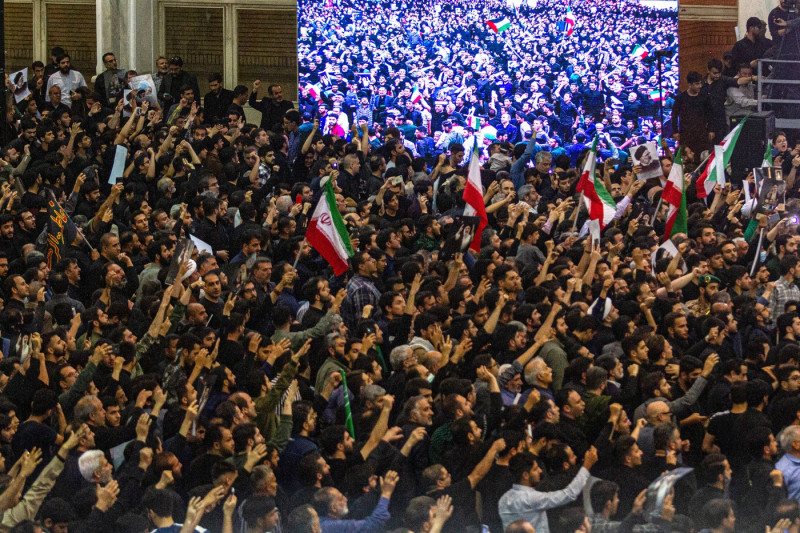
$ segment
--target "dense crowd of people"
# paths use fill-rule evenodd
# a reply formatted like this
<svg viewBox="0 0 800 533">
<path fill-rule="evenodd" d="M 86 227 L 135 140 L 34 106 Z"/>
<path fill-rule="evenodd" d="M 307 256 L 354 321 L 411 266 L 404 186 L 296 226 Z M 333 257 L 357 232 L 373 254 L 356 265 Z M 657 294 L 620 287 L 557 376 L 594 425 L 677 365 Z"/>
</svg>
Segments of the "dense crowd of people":
<svg viewBox="0 0 800 533">
<path fill-rule="evenodd" d="M 462 1 L 374 0 L 367 11 L 362 3 L 346 0 L 335 2 L 302 1 L 298 3 L 299 74 L 301 87 L 300 112 L 312 116 L 322 106 L 324 134 L 354 122 L 368 124 L 370 133 L 381 137 L 384 129 L 395 125 L 409 142 L 413 155 L 425 158 L 430 166 L 454 139 L 462 144 L 476 133 L 513 144 L 535 138 L 539 144 L 565 148 L 577 137 L 592 137 L 602 121 L 607 135 L 600 138 L 604 150 L 625 152 L 639 135 L 651 140 L 661 135 L 659 100 L 664 99 L 666 121 L 678 90 L 677 5 L 663 2 L 663 7 L 645 7 L 637 1 L 581 2 L 570 7 L 573 26 L 567 25 L 567 4 L 554 0 L 523 2 L 516 10 L 504 0 L 475 3 Z M 508 30 L 495 34 L 486 21 L 505 17 L 510 23 Z M 662 54 L 662 94 L 659 90 L 657 53 Z"/>
<path fill-rule="evenodd" d="M 598 175 L 616 204 L 614 219 L 593 242 L 575 186 L 589 151 L 586 131 L 564 146 L 529 135 L 459 138 L 445 123 L 459 120 L 448 102 L 441 149 L 425 152 L 429 130 L 404 135 L 404 124 L 372 114 L 346 124 L 327 118 L 336 106 L 302 101 L 304 117 L 277 85 L 225 88 L 219 74 L 208 75 L 210 92 L 200 99 L 197 80 L 178 57 L 157 60 L 157 104 L 134 98 L 126 117 L 123 92 L 136 72 L 119 69 L 113 53 L 103 56 L 105 71 L 93 77 L 75 72 L 65 51 L 55 48 L 50 62 L 32 64 L 28 98 L 8 104 L 0 156 L 0 472 L 0 530 L 17 532 L 415 532 L 691 532 L 797 532 L 800 527 L 800 265 L 795 210 L 800 147 L 779 132 L 773 138 L 774 164 L 786 167 L 787 200 L 778 213 L 741 214 L 745 196 L 725 184 L 699 200 L 691 177 L 702 154 L 683 151 L 689 231 L 671 236 L 672 256 L 663 252 L 666 203 L 658 201 L 673 165 L 672 147 L 663 137 L 660 177 L 637 179 L 642 169 L 599 149 Z M 303 237 L 324 190 L 331 190 L 354 251 L 347 272 L 338 276 Z M 444 247 L 463 215 L 467 160 L 478 156 L 488 222 L 477 249 L 445 256 Z M 723 82 L 729 91 L 740 81 L 717 75 L 712 61 L 698 91 L 708 103 Z M 680 478 L 648 494 L 649 485 L 670 471 Z M 261 111 L 261 124 L 246 123 L 243 105 Z M 720 111 L 704 102 L 706 134 Z M 621 118 L 602 101 L 600 113 L 613 127 Z M 579 22 L 594 4 L 575 8 Z"/>
</svg>

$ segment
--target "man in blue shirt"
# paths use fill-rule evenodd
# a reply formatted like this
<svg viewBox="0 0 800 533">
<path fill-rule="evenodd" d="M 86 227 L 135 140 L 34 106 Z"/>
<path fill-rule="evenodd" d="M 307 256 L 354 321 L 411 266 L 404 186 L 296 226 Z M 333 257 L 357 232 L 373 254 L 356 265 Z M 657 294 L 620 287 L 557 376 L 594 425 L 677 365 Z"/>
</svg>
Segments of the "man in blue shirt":
<svg viewBox="0 0 800 533">
<path fill-rule="evenodd" d="M 322 533 L 376 533 L 383 530 L 383 526 L 389 520 L 390 516 L 388 509 L 390 500 L 399 478 L 398 473 L 389 470 L 380 481 L 381 496 L 371 515 L 362 520 L 348 520 L 343 518 L 349 513 L 347 505 L 348 500 L 338 489 L 331 487 L 326 487 L 317 491 L 313 498 L 313 504 L 319 517 Z"/>
</svg>

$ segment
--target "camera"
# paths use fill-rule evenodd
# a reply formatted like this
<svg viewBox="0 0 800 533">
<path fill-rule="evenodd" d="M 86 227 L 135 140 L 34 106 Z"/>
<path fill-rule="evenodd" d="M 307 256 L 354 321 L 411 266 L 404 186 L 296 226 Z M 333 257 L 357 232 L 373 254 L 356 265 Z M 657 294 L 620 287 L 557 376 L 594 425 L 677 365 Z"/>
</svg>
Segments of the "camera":
<svg viewBox="0 0 800 533">
<path fill-rule="evenodd" d="M 789 13 L 796 14 L 800 11 L 800 0 L 784 0 L 780 3 L 782 3 L 783 8 L 787 10 Z"/>
</svg>

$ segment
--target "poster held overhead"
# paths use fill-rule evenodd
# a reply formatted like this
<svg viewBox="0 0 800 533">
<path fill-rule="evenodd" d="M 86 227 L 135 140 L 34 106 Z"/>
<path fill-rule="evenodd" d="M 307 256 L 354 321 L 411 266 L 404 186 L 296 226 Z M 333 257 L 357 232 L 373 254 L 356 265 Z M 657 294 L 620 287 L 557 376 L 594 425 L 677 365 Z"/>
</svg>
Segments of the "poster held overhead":
<svg viewBox="0 0 800 533">
<path fill-rule="evenodd" d="M 108 182 L 112 186 L 116 184 L 118 179 L 123 177 L 128 151 L 126 147 L 122 145 L 117 145 L 115 154 L 114 161 Z"/>
</svg>

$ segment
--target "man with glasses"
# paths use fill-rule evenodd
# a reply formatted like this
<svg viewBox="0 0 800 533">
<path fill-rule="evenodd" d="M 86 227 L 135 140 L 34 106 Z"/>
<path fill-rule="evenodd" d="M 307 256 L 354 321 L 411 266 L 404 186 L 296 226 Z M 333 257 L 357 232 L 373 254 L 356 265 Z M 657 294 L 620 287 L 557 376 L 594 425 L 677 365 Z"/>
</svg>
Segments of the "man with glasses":
<svg viewBox="0 0 800 533">
<path fill-rule="evenodd" d="M 103 55 L 103 64 L 106 70 L 96 77 L 94 89 L 99 96 L 103 106 L 113 109 L 115 107 L 121 92 L 125 87 L 125 78 L 126 74 L 125 70 L 117 68 L 117 59 L 113 53 L 108 52 Z"/>
</svg>

